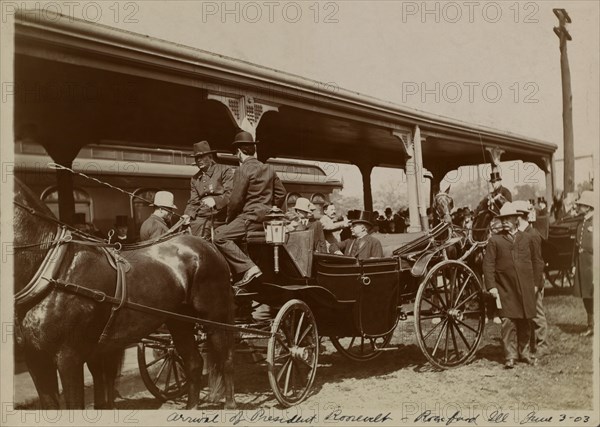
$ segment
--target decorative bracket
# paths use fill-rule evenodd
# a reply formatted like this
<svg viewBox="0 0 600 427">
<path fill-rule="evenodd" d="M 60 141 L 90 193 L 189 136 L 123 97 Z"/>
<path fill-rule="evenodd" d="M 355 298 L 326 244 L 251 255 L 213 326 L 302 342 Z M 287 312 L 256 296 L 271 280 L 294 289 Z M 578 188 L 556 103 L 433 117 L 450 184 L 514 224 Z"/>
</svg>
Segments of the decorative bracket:
<svg viewBox="0 0 600 427">
<path fill-rule="evenodd" d="M 225 105 L 230 113 L 232 118 L 239 128 L 251 133 L 256 140 L 256 129 L 263 114 L 269 111 L 278 111 L 279 107 L 275 105 L 269 104 L 248 95 L 234 95 L 215 92 L 208 92 L 207 99 L 218 101 Z"/>
<path fill-rule="evenodd" d="M 392 130 L 392 135 L 398 138 L 403 144 L 407 156 L 413 158 L 415 154 L 414 151 L 414 147 L 412 139 L 410 132 L 398 130 Z"/>
<path fill-rule="evenodd" d="M 499 168 L 501 160 L 500 160 L 502 155 L 505 151 L 496 146 L 497 147 L 485 147 L 488 152 L 489 152 L 491 159 L 492 168 L 494 171 L 494 167 Z"/>
</svg>

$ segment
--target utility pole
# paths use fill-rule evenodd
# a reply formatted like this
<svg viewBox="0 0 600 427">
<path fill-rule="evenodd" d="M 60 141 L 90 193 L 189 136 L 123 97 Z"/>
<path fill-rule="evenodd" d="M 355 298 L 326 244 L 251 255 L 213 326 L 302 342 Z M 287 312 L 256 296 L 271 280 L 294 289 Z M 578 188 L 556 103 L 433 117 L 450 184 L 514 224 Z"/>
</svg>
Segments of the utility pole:
<svg viewBox="0 0 600 427">
<path fill-rule="evenodd" d="M 567 53 L 567 42 L 573 39 L 566 28 L 566 24 L 571 22 L 569 15 L 565 9 L 553 9 L 554 14 L 556 15 L 559 21 L 559 26 L 553 29 L 560 41 L 561 67 L 563 107 L 563 129 L 564 151 L 564 193 L 566 194 L 574 191 L 574 169 L 575 165 L 574 158 L 574 142 L 572 112 L 572 97 L 570 72 Z"/>
</svg>

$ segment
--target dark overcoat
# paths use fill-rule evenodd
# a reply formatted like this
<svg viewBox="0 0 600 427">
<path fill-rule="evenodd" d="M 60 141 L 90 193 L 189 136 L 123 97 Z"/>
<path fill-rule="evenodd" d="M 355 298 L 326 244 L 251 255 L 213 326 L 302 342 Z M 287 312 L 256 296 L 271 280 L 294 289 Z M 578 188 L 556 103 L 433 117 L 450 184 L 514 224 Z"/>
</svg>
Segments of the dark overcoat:
<svg viewBox="0 0 600 427">
<path fill-rule="evenodd" d="M 284 201 L 286 192 L 282 183 L 272 166 L 264 164 L 255 158 L 250 157 L 243 162 L 235 173 L 233 188 L 227 210 L 227 223 L 231 222 L 238 216 L 245 220 L 252 222 L 259 223 L 264 221 L 267 214 L 273 206 L 281 207 Z"/>
<path fill-rule="evenodd" d="M 490 237 L 487 245 L 483 263 L 483 272 L 486 289 L 498 288 L 502 308 L 499 312 L 501 317 L 515 319 L 533 319 L 536 314 L 536 302 L 535 287 L 541 288 L 543 275 L 544 264 L 541 254 L 541 249 L 539 245 L 529 234 L 518 231 L 512 239 L 505 231 Z"/>
<path fill-rule="evenodd" d="M 376 238 L 371 235 L 367 235 L 359 239 L 352 238 L 341 242 L 338 245 L 340 250 L 347 256 L 352 256 L 361 259 L 376 258 L 383 257 L 383 250 L 381 242 Z"/>
<path fill-rule="evenodd" d="M 192 220 L 201 217 L 210 217 L 213 212 L 209 207 L 201 202 L 205 197 L 212 197 L 215 201 L 215 220 L 225 221 L 226 212 L 233 186 L 233 181 L 234 171 L 231 167 L 224 165 L 215 163 L 209 167 L 205 174 L 200 171 L 191 178 L 191 187 L 190 198 L 185 209 L 184 213 L 190 216 Z"/>
<path fill-rule="evenodd" d="M 593 216 L 590 215 L 581 222 L 577 229 L 576 262 L 575 278 L 574 295 L 583 298 L 593 298 Z"/>
</svg>

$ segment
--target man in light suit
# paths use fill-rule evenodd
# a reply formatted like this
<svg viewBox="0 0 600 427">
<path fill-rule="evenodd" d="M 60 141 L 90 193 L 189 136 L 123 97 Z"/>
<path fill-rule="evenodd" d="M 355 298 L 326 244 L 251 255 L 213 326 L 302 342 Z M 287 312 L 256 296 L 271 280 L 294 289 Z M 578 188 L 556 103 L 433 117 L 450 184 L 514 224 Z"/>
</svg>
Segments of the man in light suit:
<svg viewBox="0 0 600 427">
<path fill-rule="evenodd" d="M 174 196 L 171 192 L 165 191 L 158 191 L 154 197 L 153 206 L 155 207 L 155 211 L 151 214 L 149 218 L 145 220 L 140 229 L 140 241 L 149 240 L 157 238 L 167 233 L 169 229 L 169 223 L 172 217 L 173 213 L 177 208 L 174 204 Z"/>
<path fill-rule="evenodd" d="M 577 250 L 574 295 L 582 298 L 587 315 L 587 329 L 580 335 L 584 337 L 589 337 L 593 335 L 594 320 L 593 315 L 593 227 L 594 194 L 592 191 L 584 191 L 576 202 L 578 211 L 584 214 L 583 222 L 577 227 L 577 235 L 576 246 Z"/>
<path fill-rule="evenodd" d="M 352 210 L 348 212 L 348 218 L 351 223 L 352 238 L 346 240 L 339 243 L 339 249 L 347 256 L 352 256 L 359 259 L 363 259 L 383 257 L 383 249 L 380 241 L 371 235 L 376 219 L 376 215 L 372 212 L 356 210 Z"/>
<path fill-rule="evenodd" d="M 505 367 L 509 369 L 513 368 L 516 359 L 535 366 L 536 360 L 530 356 L 531 320 L 536 316 L 536 291 L 543 286 L 542 280 L 544 264 L 541 254 L 540 248 L 529 235 L 518 230 L 517 226 L 519 213 L 511 202 L 507 202 L 501 208 L 499 218 L 502 222 L 503 230 L 497 234 L 491 236 L 486 248 L 483 264 L 483 270 L 485 285 L 490 293 L 500 300 L 501 306 L 499 314 L 502 319 L 501 334 L 505 357 Z"/>
</svg>

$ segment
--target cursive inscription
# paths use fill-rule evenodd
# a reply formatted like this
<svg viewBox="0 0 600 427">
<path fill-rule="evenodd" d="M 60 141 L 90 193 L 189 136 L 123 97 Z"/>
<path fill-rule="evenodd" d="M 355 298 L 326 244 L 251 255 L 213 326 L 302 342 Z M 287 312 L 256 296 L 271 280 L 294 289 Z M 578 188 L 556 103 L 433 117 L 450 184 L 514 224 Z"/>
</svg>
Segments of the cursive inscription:
<svg viewBox="0 0 600 427">
<path fill-rule="evenodd" d="M 366 423 L 382 423 L 392 420 L 390 411 L 386 415 L 380 413 L 375 416 L 359 415 L 347 415 L 343 414 L 341 409 L 338 408 L 331 412 L 325 417 L 325 421 L 333 421 L 349 423 L 355 422 Z"/>
<path fill-rule="evenodd" d="M 547 423 L 552 422 L 552 416 L 542 417 L 544 416 L 539 416 L 535 411 L 531 411 L 521 420 L 519 424 L 521 425 L 526 424 Z"/>
<path fill-rule="evenodd" d="M 258 422 L 263 423 L 286 424 L 294 424 L 298 423 L 311 424 L 316 421 L 316 414 L 308 417 L 303 417 L 296 415 L 289 417 L 269 415 L 264 409 L 260 409 L 250 415 L 247 412 L 245 417 L 243 411 L 239 411 L 228 420 L 233 424 L 236 425 L 243 421 L 248 421 L 254 423 Z"/>
<path fill-rule="evenodd" d="M 172 412 L 167 418 L 167 422 L 180 422 L 194 424 L 206 424 L 217 423 L 219 422 L 218 418 L 220 414 L 216 414 L 213 416 L 208 416 L 204 415 L 198 416 L 191 416 L 176 412 Z"/>
<path fill-rule="evenodd" d="M 432 414 L 432 410 L 425 410 L 418 416 L 414 420 L 414 422 L 429 423 L 444 424 L 448 426 L 456 422 L 460 422 L 477 425 L 477 421 L 479 417 L 479 414 L 472 417 L 466 417 L 462 415 L 460 411 L 456 411 L 453 415 L 449 417 L 445 417 L 438 415 Z"/>
</svg>

